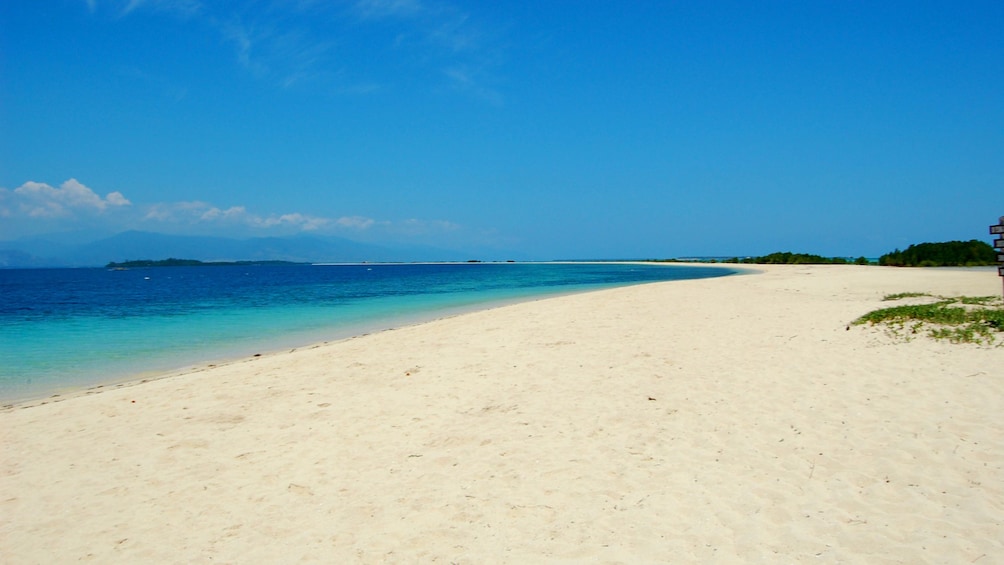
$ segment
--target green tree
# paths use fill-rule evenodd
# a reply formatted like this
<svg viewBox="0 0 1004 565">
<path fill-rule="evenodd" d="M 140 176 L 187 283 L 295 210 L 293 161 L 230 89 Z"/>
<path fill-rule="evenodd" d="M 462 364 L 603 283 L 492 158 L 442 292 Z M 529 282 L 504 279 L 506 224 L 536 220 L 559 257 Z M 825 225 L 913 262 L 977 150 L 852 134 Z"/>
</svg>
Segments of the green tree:
<svg viewBox="0 0 1004 565">
<path fill-rule="evenodd" d="M 879 264 L 886 266 L 973 266 L 992 265 L 996 263 L 996 252 L 989 244 L 975 239 L 967 242 L 959 241 L 954 241 L 935 243 L 923 243 L 911 245 L 905 250 L 897 249 L 880 257 Z"/>
</svg>

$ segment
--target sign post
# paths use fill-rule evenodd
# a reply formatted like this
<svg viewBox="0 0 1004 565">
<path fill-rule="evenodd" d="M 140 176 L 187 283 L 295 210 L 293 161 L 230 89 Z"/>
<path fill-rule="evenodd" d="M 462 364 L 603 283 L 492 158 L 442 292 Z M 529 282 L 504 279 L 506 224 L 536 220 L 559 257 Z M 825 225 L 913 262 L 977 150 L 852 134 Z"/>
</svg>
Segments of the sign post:
<svg viewBox="0 0 1004 565">
<path fill-rule="evenodd" d="M 1004 216 L 999 218 L 999 224 L 990 226 L 990 234 L 999 236 L 994 240 L 993 245 L 997 250 L 998 272 L 999 276 L 1004 277 Z"/>
</svg>

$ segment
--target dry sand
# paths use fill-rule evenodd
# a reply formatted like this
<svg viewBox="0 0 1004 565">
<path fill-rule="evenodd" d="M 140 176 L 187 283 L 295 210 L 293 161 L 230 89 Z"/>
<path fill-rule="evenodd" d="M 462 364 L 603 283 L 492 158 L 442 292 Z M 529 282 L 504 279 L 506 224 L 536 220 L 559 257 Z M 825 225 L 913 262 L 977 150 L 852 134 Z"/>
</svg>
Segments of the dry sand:
<svg viewBox="0 0 1004 565">
<path fill-rule="evenodd" d="M 7 563 L 352 563 L 538 563 L 1004 563 L 1004 348 L 892 338 L 876 328 L 846 327 L 855 317 L 882 306 L 884 294 L 908 291 L 977 295 L 999 294 L 1002 285 L 994 272 L 841 266 L 782 266 L 755 275 L 644 285 L 524 303 L 221 366 L 133 386 L 105 389 L 46 404 L 20 405 L 0 412 L 0 561 Z"/>
</svg>

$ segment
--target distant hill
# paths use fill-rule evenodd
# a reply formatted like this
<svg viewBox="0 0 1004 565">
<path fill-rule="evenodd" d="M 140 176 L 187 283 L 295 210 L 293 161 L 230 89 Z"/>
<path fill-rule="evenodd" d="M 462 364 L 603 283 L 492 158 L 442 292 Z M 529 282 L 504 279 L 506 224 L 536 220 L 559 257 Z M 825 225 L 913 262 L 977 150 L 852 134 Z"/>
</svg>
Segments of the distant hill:
<svg viewBox="0 0 1004 565">
<path fill-rule="evenodd" d="M 879 265 L 896 266 L 980 266 L 996 264 L 996 253 L 993 247 L 984 242 L 975 239 L 967 242 L 959 241 L 953 241 L 937 243 L 925 243 L 910 245 L 907 249 L 902 251 L 898 249 L 879 258 Z"/>
<path fill-rule="evenodd" d="M 14 249 L 6 249 L 0 248 L 0 268 L 9 267 L 42 267 L 51 266 L 51 262 L 44 258 L 22 251 Z"/>
<path fill-rule="evenodd" d="M 202 236 L 175 236 L 147 232 L 129 231 L 84 246 L 78 250 L 80 259 L 90 264 L 104 264 L 111 261 L 119 262 L 131 260 L 153 258 L 182 257 L 206 261 L 277 260 L 300 262 L 386 260 L 394 254 L 392 250 L 333 237 L 322 238 L 306 236 L 236 239 Z"/>
<path fill-rule="evenodd" d="M 160 260 L 137 260 L 122 262 L 111 262 L 106 265 L 106 268 L 119 270 L 137 268 L 180 267 L 205 267 L 228 266 L 277 266 L 304 265 L 308 263 L 300 263 L 284 261 L 243 261 L 221 262 L 206 262 L 190 259 L 169 258 Z"/>
<path fill-rule="evenodd" d="M 267 237 L 242 239 L 202 236 L 180 236 L 137 231 L 128 231 L 94 241 L 74 244 L 42 237 L 0 243 L 0 267 L 75 267 L 102 266 L 112 262 L 179 257 L 203 261 L 374 262 L 460 260 L 472 258 L 471 251 L 456 251 L 425 247 L 387 247 L 357 242 L 337 237 L 300 235 L 289 237 Z"/>
</svg>

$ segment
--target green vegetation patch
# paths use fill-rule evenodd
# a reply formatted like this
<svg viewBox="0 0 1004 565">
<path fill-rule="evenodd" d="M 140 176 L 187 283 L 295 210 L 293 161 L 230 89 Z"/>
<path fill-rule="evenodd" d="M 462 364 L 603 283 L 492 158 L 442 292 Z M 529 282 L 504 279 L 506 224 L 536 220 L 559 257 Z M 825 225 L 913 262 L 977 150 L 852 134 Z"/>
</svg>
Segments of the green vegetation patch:
<svg viewBox="0 0 1004 565">
<path fill-rule="evenodd" d="M 767 255 L 742 259 L 737 258 L 733 261 L 724 261 L 752 264 L 836 264 L 848 264 L 852 263 L 864 265 L 869 264 L 868 260 L 862 257 L 852 260 L 840 257 L 826 257 L 814 254 L 783 252 L 776 252 Z"/>
<path fill-rule="evenodd" d="M 938 301 L 930 304 L 896 306 L 873 311 L 855 320 L 854 325 L 884 325 L 893 335 L 910 339 L 912 335 L 924 333 L 934 339 L 946 339 L 954 343 L 971 343 L 995 345 L 1004 337 L 1004 305 L 999 297 L 957 297 L 953 298 L 937 297 Z M 902 293 L 887 296 L 884 300 L 895 300 L 908 297 L 931 296 L 924 293 Z"/>
<path fill-rule="evenodd" d="M 738 257 L 715 259 L 651 259 L 655 262 L 696 262 L 738 264 L 786 264 L 790 265 L 825 264 L 847 264 L 868 265 L 872 263 L 863 256 L 854 259 L 842 257 L 826 257 L 814 254 L 783 252 L 775 252 L 768 255 L 742 258 Z"/>
<path fill-rule="evenodd" d="M 888 295 L 883 298 L 883 301 L 892 301 L 897 300 L 905 298 L 933 296 L 927 293 L 913 292 L 905 292 L 903 293 L 899 293 Z"/>
<path fill-rule="evenodd" d="M 993 247 L 986 243 L 978 240 L 971 240 L 967 242 L 954 241 L 935 243 L 923 243 L 911 245 L 904 251 L 897 250 L 879 257 L 879 264 L 885 266 L 916 266 L 925 267 L 948 266 L 983 266 L 996 264 L 996 253 Z"/>
<path fill-rule="evenodd" d="M 973 305 L 989 305 L 998 300 L 998 298 L 994 296 L 986 296 L 984 297 L 961 297 L 960 300 L 962 304 Z"/>
</svg>

